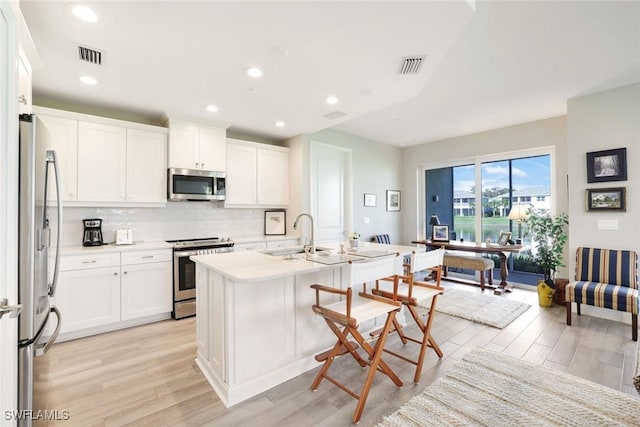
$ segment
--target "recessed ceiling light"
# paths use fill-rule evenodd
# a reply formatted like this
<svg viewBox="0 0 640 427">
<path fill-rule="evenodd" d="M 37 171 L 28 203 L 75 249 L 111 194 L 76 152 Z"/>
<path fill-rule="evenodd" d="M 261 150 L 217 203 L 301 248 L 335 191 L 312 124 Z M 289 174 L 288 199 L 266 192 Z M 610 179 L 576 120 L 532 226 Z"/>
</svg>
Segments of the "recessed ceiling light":
<svg viewBox="0 0 640 427">
<path fill-rule="evenodd" d="M 330 96 L 326 99 L 326 103 L 333 105 L 338 103 L 338 98 L 334 96 Z"/>
<path fill-rule="evenodd" d="M 219 110 L 217 106 L 213 105 L 208 105 L 206 108 L 207 111 L 212 112 L 218 112 Z"/>
<path fill-rule="evenodd" d="M 284 127 L 285 125 L 286 124 L 282 121 L 277 121 L 276 123 L 275 121 L 275 126 L 278 127 Z"/>
<path fill-rule="evenodd" d="M 77 18 L 87 22 L 97 22 L 97 16 L 93 10 L 87 6 L 80 4 L 70 4 L 69 6 L 72 12 Z"/>
<path fill-rule="evenodd" d="M 86 76 L 81 76 L 80 79 L 81 82 L 87 85 L 97 85 L 98 81 L 94 78 L 90 76 L 84 75 Z"/>
<path fill-rule="evenodd" d="M 247 74 L 251 77 L 257 78 L 262 76 L 263 73 L 262 70 L 256 67 L 252 67 L 247 70 Z"/>
</svg>

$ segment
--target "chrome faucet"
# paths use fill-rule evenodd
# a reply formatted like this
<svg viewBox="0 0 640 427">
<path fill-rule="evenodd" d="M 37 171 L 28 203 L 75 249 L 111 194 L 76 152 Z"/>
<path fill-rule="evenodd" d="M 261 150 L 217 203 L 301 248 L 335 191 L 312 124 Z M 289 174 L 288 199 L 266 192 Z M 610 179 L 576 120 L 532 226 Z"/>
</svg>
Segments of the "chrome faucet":
<svg viewBox="0 0 640 427">
<path fill-rule="evenodd" d="M 300 213 L 294 221 L 293 228 L 297 230 L 297 227 L 299 219 L 304 216 L 308 217 L 311 223 L 311 236 L 310 241 L 309 243 L 311 247 L 310 251 L 311 255 L 316 253 L 316 249 L 314 237 L 314 222 L 313 218 L 310 214 L 306 213 Z"/>
</svg>

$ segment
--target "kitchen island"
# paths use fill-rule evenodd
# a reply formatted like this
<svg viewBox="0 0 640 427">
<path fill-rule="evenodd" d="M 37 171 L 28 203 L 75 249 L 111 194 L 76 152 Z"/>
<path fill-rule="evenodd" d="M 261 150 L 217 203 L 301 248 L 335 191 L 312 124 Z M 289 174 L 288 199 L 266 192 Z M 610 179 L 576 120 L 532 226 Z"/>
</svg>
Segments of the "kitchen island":
<svg viewBox="0 0 640 427">
<path fill-rule="evenodd" d="M 424 246 L 406 246 L 371 244 L 362 245 L 358 252 L 352 253 L 341 262 L 327 263 L 308 261 L 303 254 L 294 257 L 276 256 L 254 251 L 195 256 L 191 258 L 196 264 L 196 316 L 197 364 L 226 407 L 234 405 L 318 366 L 313 356 L 330 348 L 335 342 L 335 337 L 321 317 L 314 315 L 310 307 L 315 303 L 315 292 L 308 287 L 315 283 L 342 289 L 352 286 L 356 292 L 361 290 L 361 277 L 380 277 L 402 272 L 402 255 L 424 250 Z M 379 326 L 384 319 L 377 319 L 361 327 L 364 331 Z M 326 296 L 324 303 L 334 302 L 335 296 Z M 337 256 L 335 252 L 325 258 L 334 262 Z M 319 254 L 314 258 L 322 261 Z M 359 254 L 370 255 L 363 258 Z"/>
</svg>

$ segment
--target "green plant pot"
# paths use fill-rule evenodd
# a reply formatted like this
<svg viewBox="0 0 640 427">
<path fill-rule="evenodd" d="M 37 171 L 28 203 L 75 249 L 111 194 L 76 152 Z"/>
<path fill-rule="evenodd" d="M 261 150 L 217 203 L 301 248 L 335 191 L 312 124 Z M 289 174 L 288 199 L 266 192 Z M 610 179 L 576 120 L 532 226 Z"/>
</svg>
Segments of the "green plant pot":
<svg viewBox="0 0 640 427">
<path fill-rule="evenodd" d="M 543 307 L 551 307 L 553 304 L 553 297 L 555 293 L 556 289 L 552 287 L 544 280 L 540 280 L 537 285 L 537 289 L 539 302 L 539 305 Z M 550 283 L 553 284 L 553 282 Z"/>
</svg>

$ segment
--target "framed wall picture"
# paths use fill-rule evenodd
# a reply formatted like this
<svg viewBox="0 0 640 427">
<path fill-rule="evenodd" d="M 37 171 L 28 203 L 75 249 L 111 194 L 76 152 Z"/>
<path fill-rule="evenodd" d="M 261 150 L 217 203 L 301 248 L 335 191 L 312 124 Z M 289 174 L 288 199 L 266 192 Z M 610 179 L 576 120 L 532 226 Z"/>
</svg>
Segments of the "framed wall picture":
<svg viewBox="0 0 640 427">
<path fill-rule="evenodd" d="M 377 195 L 375 194 L 364 193 L 364 206 L 367 207 L 375 207 L 377 204 Z"/>
<path fill-rule="evenodd" d="M 512 233 L 510 232 L 501 232 L 498 239 L 497 244 L 500 246 L 506 246 L 511 238 Z"/>
<path fill-rule="evenodd" d="M 438 241 L 447 242 L 450 240 L 449 237 L 449 226 L 447 225 L 433 225 L 432 228 L 432 238 L 431 240 L 435 242 Z"/>
<path fill-rule="evenodd" d="M 273 210 L 271 211 L 264 211 L 264 235 L 286 235 L 286 211 L 282 210 Z"/>
<path fill-rule="evenodd" d="M 627 180 L 626 148 L 618 148 L 620 149 L 604 150 L 605 151 L 590 152 L 586 154 L 587 164 L 587 183 L 618 181 L 623 181 Z"/>
<path fill-rule="evenodd" d="M 626 187 L 618 187 L 616 188 L 609 188 L 587 189 L 586 193 L 587 211 L 626 211 Z"/>
<path fill-rule="evenodd" d="M 397 190 L 386 190 L 386 211 L 401 211 L 401 192 Z"/>
</svg>

